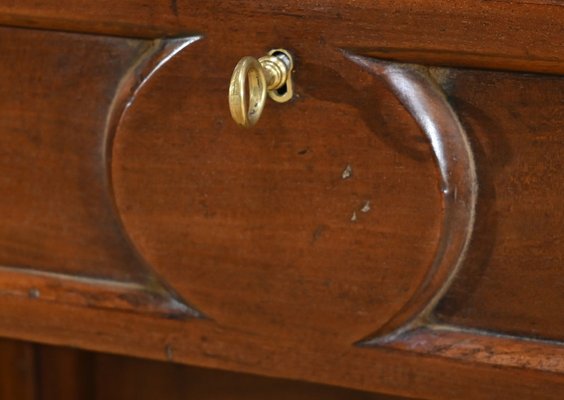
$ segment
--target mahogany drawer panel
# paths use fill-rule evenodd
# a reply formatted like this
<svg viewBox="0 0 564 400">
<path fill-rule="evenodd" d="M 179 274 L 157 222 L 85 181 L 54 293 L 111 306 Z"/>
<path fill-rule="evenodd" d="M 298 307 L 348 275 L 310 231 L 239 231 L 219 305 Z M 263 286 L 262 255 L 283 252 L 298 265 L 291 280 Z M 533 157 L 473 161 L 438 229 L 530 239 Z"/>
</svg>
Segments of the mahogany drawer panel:
<svg viewBox="0 0 564 400">
<path fill-rule="evenodd" d="M 121 279 L 131 279 L 143 275 L 120 233 L 116 218 L 101 204 L 111 204 L 104 187 L 105 181 L 100 150 L 104 141 L 105 119 L 121 77 L 144 49 L 141 42 L 133 43 L 114 38 L 17 29 L 1 28 L 0 32 L 2 51 L 7 62 L 1 63 L 2 84 L 0 88 L 2 147 L 2 195 L 0 206 L 3 218 L 0 239 L 2 250 L 0 262 L 3 266 L 32 268 L 36 270 Z"/>
<path fill-rule="evenodd" d="M 0 49 L 11 62 L 1 64 L 0 135 L 3 150 L 0 209 L 5 219 L 0 231 L 1 333 L 10 336 L 128 354 L 429 398 L 467 397 L 526 398 L 543 386 L 543 397 L 556 399 L 562 388 L 563 285 L 559 270 L 563 260 L 562 225 L 564 82 L 560 76 L 518 71 L 560 72 L 559 49 L 526 60 L 507 46 L 490 58 L 486 44 L 470 43 L 479 56 L 444 53 L 429 48 L 410 53 L 415 38 L 397 38 L 384 52 L 375 38 L 282 34 L 277 30 L 265 30 L 245 42 L 245 32 L 228 30 L 244 17 L 228 11 L 224 27 L 208 23 L 186 33 L 206 17 L 191 16 L 175 25 L 163 16 L 151 25 L 103 24 L 104 14 L 79 13 L 60 22 L 39 6 L 37 15 L 24 20 L 25 8 L 3 12 L 5 23 L 76 29 L 81 18 L 92 17 L 82 30 L 154 37 L 141 39 L 10 28 L 0 28 Z M 227 103 L 228 77 L 241 55 L 258 54 L 273 46 L 287 46 L 296 58 L 296 97 L 290 104 L 269 105 L 255 130 L 241 130 L 230 119 Z M 421 121 L 442 107 L 468 143 L 469 158 L 442 160 Z M 452 264 L 436 262 L 452 243 L 444 239 L 447 230 L 456 236 L 457 228 L 449 227 L 449 201 L 468 204 L 467 245 Z M 440 179 L 452 180 L 458 188 L 465 165 L 475 166 L 474 193 L 445 191 Z M 417 83 L 421 93 L 401 92 L 385 74 L 390 69 Z M 436 97 L 419 116 L 413 105 L 430 94 Z M 314 19 L 303 28 L 312 32 L 330 32 Z M 437 159 L 452 166 L 452 177 L 437 167 Z M 450 135 L 444 121 L 432 121 L 442 135 Z M 474 388 L 470 377 L 476 373 L 483 378 Z M 179 38 L 159 38 L 170 32 L 184 34 Z M 558 31 L 549 24 L 544 39 Z"/>
</svg>

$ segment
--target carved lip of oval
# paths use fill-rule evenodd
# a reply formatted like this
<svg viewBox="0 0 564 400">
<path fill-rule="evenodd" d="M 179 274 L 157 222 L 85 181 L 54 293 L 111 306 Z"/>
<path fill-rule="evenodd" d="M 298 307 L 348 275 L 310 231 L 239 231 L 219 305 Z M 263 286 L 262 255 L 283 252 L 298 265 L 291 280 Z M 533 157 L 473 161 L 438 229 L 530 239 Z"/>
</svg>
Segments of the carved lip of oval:
<svg viewBox="0 0 564 400">
<path fill-rule="evenodd" d="M 356 344 L 363 346 L 382 344 L 393 340 L 401 334 L 426 324 L 438 302 L 445 294 L 464 261 L 473 231 L 478 188 L 475 162 L 468 138 L 456 114 L 448 102 L 442 90 L 430 75 L 425 67 L 417 65 L 395 63 L 367 58 L 343 51 L 345 57 L 364 68 L 387 84 L 429 139 L 441 178 L 440 187 L 443 200 L 443 218 L 441 232 L 434 259 L 426 275 L 408 302 L 385 324 L 374 333 Z"/>
<path fill-rule="evenodd" d="M 385 81 L 417 122 L 430 141 L 440 173 L 444 207 L 442 231 L 433 263 L 412 297 L 401 310 L 375 333 L 358 343 L 362 345 L 373 345 L 392 340 L 399 335 L 416 327 L 423 325 L 437 303 L 447 290 L 463 261 L 472 234 L 477 193 L 477 184 L 474 160 L 467 137 L 456 115 L 448 103 L 442 91 L 427 73 L 424 67 L 373 60 L 344 52 L 345 56 Z M 126 230 L 117 210 L 111 179 L 111 156 L 113 139 L 126 111 L 133 103 L 139 91 L 152 76 L 167 62 L 186 47 L 202 38 L 200 35 L 186 38 L 153 40 L 122 80 L 114 98 L 106 123 L 105 145 L 103 157 L 107 170 L 108 187 L 112 203 L 124 235 L 135 250 L 136 248 Z M 154 286 L 169 293 L 171 297 L 187 306 L 187 314 L 202 318 L 206 316 L 189 305 L 160 279 L 155 274 L 138 250 L 136 254 L 154 277 Z"/>
<path fill-rule="evenodd" d="M 184 299 L 154 271 L 137 248 L 128 233 L 119 213 L 115 198 L 111 172 L 113 142 L 117 131 L 127 111 L 132 105 L 141 89 L 161 68 L 175 56 L 190 45 L 202 39 L 203 35 L 196 35 L 186 37 L 158 39 L 147 41 L 147 45 L 136 61 L 121 79 L 108 112 L 105 127 L 102 160 L 104 166 L 107 191 L 112 208 L 119 225 L 122 234 L 140 262 L 149 274 L 149 278 L 145 286 L 155 294 L 169 298 L 170 307 L 176 317 L 183 316 L 204 319 L 209 319 L 206 315 L 192 306 Z"/>
</svg>

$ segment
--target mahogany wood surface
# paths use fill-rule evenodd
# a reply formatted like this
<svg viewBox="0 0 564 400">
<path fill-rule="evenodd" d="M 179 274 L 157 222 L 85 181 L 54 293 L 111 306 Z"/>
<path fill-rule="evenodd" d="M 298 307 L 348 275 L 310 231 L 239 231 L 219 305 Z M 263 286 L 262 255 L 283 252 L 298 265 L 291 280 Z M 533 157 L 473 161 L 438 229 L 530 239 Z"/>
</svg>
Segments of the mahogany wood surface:
<svg viewBox="0 0 564 400">
<path fill-rule="evenodd" d="M 36 373 L 34 351 L 34 345 L 30 343 L 10 341 L 3 339 L 0 342 L 0 399 L 25 400 L 34 400 L 37 398 Z"/>
<path fill-rule="evenodd" d="M 282 379 L 276 379 L 237 373 L 190 367 L 174 364 L 105 355 L 95 355 L 92 364 L 96 396 L 91 399 L 108 400 L 156 400 L 160 399 L 175 400 L 187 399 L 204 400 L 210 399 L 219 400 L 271 399 L 278 400 L 407 400 L 407 398 L 374 394 L 323 385 L 319 385 Z M 93 393 L 85 389 L 84 393 Z"/>
<path fill-rule="evenodd" d="M 110 38 L 2 28 L 0 41 L 6 62 L 0 64 L 2 79 L 0 99 L 2 139 L 2 194 L 0 201 L 2 224 L 0 239 L 2 246 L 1 262 L 2 266 L 29 267 L 39 270 L 72 274 L 76 273 L 101 278 L 138 280 L 144 275 L 121 235 L 115 219 L 102 204 L 112 204 L 104 190 L 104 172 L 100 168 L 100 151 L 103 141 L 105 118 L 117 84 L 123 74 L 143 49 L 143 42 L 129 42 Z"/>
<path fill-rule="evenodd" d="M 560 168 L 564 163 L 564 77 L 552 76 L 495 73 L 491 74 L 454 72 L 449 81 L 452 85 L 448 94 L 472 140 L 478 168 L 480 187 L 479 206 L 476 229 L 468 258 L 451 291 L 442 301 L 437 311 L 441 318 L 453 324 L 560 341 L 564 338 L 564 280 L 561 275 L 564 264 L 564 176 Z"/>
<path fill-rule="evenodd" d="M 0 6 L 0 23 L 7 25 L 110 34 L 134 37 L 173 37 L 197 34 L 221 37 L 228 48 L 238 44 L 257 44 L 271 36 L 273 40 L 268 46 L 291 47 L 304 40 L 315 41 L 317 46 L 330 46 L 355 49 L 380 57 L 411 62 L 559 73 L 563 73 L 564 49 L 562 43 L 564 12 L 561 1 L 463 0 L 387 0 L 383 1 L 355 0 L 274 0 L 257 4 L 251 1 L 237 0 L 222 0 L 211 3 L 207 0 L 102 0 L 94 2 L 87 0 L 62 0 L 56 3 L 39 0 L 4 1 Z"/>
<path fill-rule="evenodd" d="M 175 364 L 102 354 L 67 348 L 41 345 L 3 339 L 0 342 L 0 398 L 8 400 L 158 400 L 177 400 L 189 398 L 195 400 L 237 400 L 241 399 L 306 400 L 402 400 L 407 398 L 374 394 L 323 385 L 237 373 L 191 367 Z"/>
<path fill-rule="evenodd" d="M 564 79 L 560 75 L 564 70 L 564 7 L 557 2 L 463 1 L 344 2 L 142 1 L 53 3 L 25 0 L 0 6 L 0 37 L 0 120 L 0 214 L 0 334 L 9 337 L 251 373 L 317 382 L 374 392 L 429 399 L 561 399 L 564 394 L 564 284 L 562 273 Z M 241 130 L 230 120 L 227 98 L 229 76 L 239 57 L 259 56 L 272 47 L 286 47 L 295 57 L 296 98 L 288 104 L 269 104 L 254 130 Z"/>
</svg>

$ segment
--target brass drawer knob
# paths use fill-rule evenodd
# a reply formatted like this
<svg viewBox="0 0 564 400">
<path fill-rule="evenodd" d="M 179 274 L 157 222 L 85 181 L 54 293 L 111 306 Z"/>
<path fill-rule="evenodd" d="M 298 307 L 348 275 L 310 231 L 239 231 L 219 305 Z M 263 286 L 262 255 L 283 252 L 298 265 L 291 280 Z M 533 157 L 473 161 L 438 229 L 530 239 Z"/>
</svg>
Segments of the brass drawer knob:
<svg viewBox="0 0 564 400">
<path fill-rule="evenodd" d="M 256 124 L 260 117 L 264 108 L 267 93 L 272 100 L 281 103 L 289 101 L 293 95 L 292 81 L 291 77 L 293 66 L 293 60 L 291 54 L 283 49 L 274 49 L 269 51 L 267 55 L 258 59 L 248 56 L 241 59 L 235 68 L 230 82 L 229 95 L 229 104 L 231 115 L 236 123 L 244 127 L 250 127 Z M 248 89 L 248 95 L 244 92 Z"/>
</svg>

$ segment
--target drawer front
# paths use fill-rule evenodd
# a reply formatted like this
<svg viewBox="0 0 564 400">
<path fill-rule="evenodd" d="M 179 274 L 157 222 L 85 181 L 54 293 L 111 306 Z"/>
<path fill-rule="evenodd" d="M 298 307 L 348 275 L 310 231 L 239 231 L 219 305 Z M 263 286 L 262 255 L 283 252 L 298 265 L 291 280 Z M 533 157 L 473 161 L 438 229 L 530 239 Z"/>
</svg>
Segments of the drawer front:
<svg viewBox="0 0 564 400">
<path fill-rule="evenodd" d="M 111 17 L 100 5 L 86 5 L 79 11 L 54 10 L 47 5 L 0 6 L 0 23 L 19 26 L 0 28 L 0 49 L 6 62 L 0 64 L 1 213 L 0 240 L 0 333 L 8 336 L 187 363 L 322 382 L 366 390 L 426 398 L 559 398 L 564 386 L 564 293 L 562 240 L 564 175 L 564 89 L 562 48 L 547 45 L 563 35 L 553 17 L 564 12 L 557 4 L 523 4 L 507 7 L 488 1 L 486 17 L 477 16 L 468 5 L 427 14 L 417 3 L 396 10 L 384 4 L 327 5 L 321 10 L 311 3 L 278 12 L 275 5 L 217 3 L 216 20 L 204 6 L 155 2 L 145 16 L 134 1 L 120 3 Z M 284 105 L 268 101 L 258 124 L 250 130 L 238 127 L 230 117 L 228 102 L 229 76 L 242 55 L 259 55 L 274 47 L 285 47 L 294 57 L 294 98 Z M 452 20 L 490 26 L 473 35 Z M 518 32 L 498 24 L 504 18 L 522 29 Z"/>
</svg>

